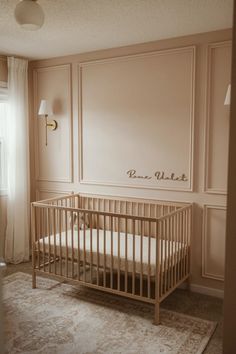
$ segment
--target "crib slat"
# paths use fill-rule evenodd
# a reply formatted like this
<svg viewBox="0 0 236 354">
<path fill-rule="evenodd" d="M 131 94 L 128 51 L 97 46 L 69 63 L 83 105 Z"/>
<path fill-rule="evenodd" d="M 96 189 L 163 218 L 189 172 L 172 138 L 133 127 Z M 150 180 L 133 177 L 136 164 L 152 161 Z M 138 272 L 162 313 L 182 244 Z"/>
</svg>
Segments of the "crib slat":
<svg viewBox="0 0 236 354">
<path fill-rule="evenodd" d="M 99 285 L 99 267 L 100 263 L 99 252 L 99 214 L 97 214 L 96 226 L 97 228 L 97 285 Z"/>
<path fill-rule="evenodd" d="M 175 228 L 176 226 L 175 233 L 175 243 L 176 241 L 175 247 L 176 245 L 175 250 L 175 254 L 176 262 L 175 260 L 176 270 L 176 284 L 178 281 L 178 227 L 179 229 L 178 222 L 178 214 L 176 214 L 175 217 L 175 225 L 176 223 Z"/>
<path fill-rule="evenodd" d="M 170 286 L 170 219 L 169 216 L 166 220 L 167 226 L 167 241 L 168 253 L 168 257 L 167 268 L 168 266 L 167 275 L 167 290 L 169 290 Z M 169 213 L 169 205 L 168 207 L 168 215 Z"/>
<path fill-rule="evenodd" d="M 92 276 L 93 266 L 92 268 L 93 260 L 93 253 L 92 240 L 93 242 L 92 238 L 93 234 L 92 236 L 92 213 L 89 214 L 89 218 L 90 234 L 90 281 L 92 284 Z"/>
<path fill-rule="evenodd" d="M 182 217 L 181 219 L 182 215 L 183 214 L 179 213 L 179 280 L 181 279 L 182 275 Z"/>
<path fill-rule="evenodd" d="M 167 290 L 167 271 L 168 273 L 167 264 L 167 249 L 168 245 L 167 240 L 167 230 L 166 219 L 164 219 L 163 228 L 165 240 L 165 263 L 164 280 L 164 294 Z"/>
<path fill-rule="evenodd" d="M 160 252 L 160 244 L 159 239 L 160 241 L 160 237 L 158 234 L 159 230 L 158 229 L 159 222 L 157 220 L 154 226 L 155 226 L 155 231 L 156 247 L 155 251 L 156 257 L 156 265 L 155 284 L 155 323 L 157 320 L 159 324 L 159 308 L 160 290 L 159 284 L 160 280 L 160 264 L 159 260 Z"/>
<path fill-rule="evenodd" d="M 59 216 L 59 254 L 60 270 L 60 276 L 62 276 L 62 246 L 61 242 L 62 232 L 62 210 L 60 209 L 58 210 Z"/>
<path fill-rule="evenodd" d="M 175 263 L 174 269 L 175 267 L 174 276 L 174 284 L 178 283 L 177 282 L 177 260 L 178 262 L 177 257 L 177 215 L 174 215 L 174 240 L 175 244 L 174 253 L 174 265 Z"/>
<path fill-rule="evenodd" d="M 72 264 L 72 270 L 71 274 L 73 279 L 74 277 L 74 212 L 71 212 L 71 245 L 72 251 L 71 249 L 72 254 L 71 258 Z M 73 203 L 73 198 L 71 202 Z"/>
<path fill-rule="evenodd" d="M 162 220 L 158 222 L 159 228 L 159 230 L 158 230 L 160 237 L 159 235 L 160 241 L 160 263 L 160 280 L 159 278 L 160 286 L 160 296 L 162 296 L 163 292 L 163 282 L 164 270 L 163 253 L 163 220 Z M 157 243 L 157 240 L 156 241 Z"/>
<path fill-rule="evenodd" d="M 170 288 L 174 287 L 173 286 L 173 274 L 174 270 L 173 268 L 174 264 L 173 259 L 174 252 L 173 245 L 173 216 L 170 216 L 170 236 L 169 234 L 170 242 Z M 171 210 L 172 212 L 172 207 Z"/>
<path fill-rule="evenodd" d="M 173 287 L 173 281 L 174 275 L 173 277 L 174 269 L 174 260 L 173 262 L 174 254 L 174 249 L 173 242 L 174 244 L 173 235 L 173 216 L 171 216 L 170 219 L 170 235 L 171 251 L 170 249 L 171 256 L 171 260 L 170 264 L 171 270 L 171 281 L 170 286 Z"/>
<path fill-rule="evenodd" d="M 60 224 L 59 215 L 59 211 L 60 211 L 58 207 L 56 210 L 56 231 L 57 237 L 61 237 L 59 235 L 59 227 L 60 229 L 59 222 Z M 57 261 L 61 262 L 60 261 L 59 254 L 58 251 L 56 257 L 57 257 Z M 55 201 L 57 208 L 59 205 L 59 200 L 58 200 L 56 201 Z M 58 243 L 57 245 L 58 242 L 56 242 L 56 247 L 58 247 Z M 60 272 L 59 273 L 60 275 Z"/>
<path fill-rule="evenodd" d="M 104 260 L 103 275 L 103 286 L 106 287 L 106 217 L 104 214 L 104 246 L 103 248 L 104 252 L 103 256 L 104 258 L 103 262 Z"/>
<path fill-rule="evenodd" d="M 173 287 L 175 283 L 174 284 L 175 274 L 175 234 L 174 225 L 175 221 L 174 216 L 173 214 L 170 218 L 171 238 L 171 267 L 172 271 L 171 276 L 171 287 Z M 172 207 L 172 210 L 174 210 L 174 207 Z"/>
<path fill-rule="evenodd" d="M 77 234 L 78 244 L 77 261 L 77 279 L 80 280 L 80 226 L 81 228 L 80 223 L 80 215 L 78 211 L 77 214 Z"/>
<path fill-rule="evenodd" d="M 188 274 L 190 270 L 190 258 L 191 260 L 190 255 L 191 257 L 190 250 L 190 240 L 192 224 L 192 209 L 190 206 L 188 210 L 187 209 L 188 215 L 188 249 L 187 254 L 188 258 L 187 256 Z"/>
<path fill-rule="evenodd" d="M 179 282 L 180 276 L 180 223 L 179 212 L 177 215 L 177 266 L 178 272 L 177 271 L 178 276 L 177 279 Z"/>
<path fill-rule="evenodd" d="M 68 277 L 68 216 L 67 211 L 68 210 L 64 209 L 65 213 L 65 234 L 66 238 L 65 236 L 66 240 L 65 239 L 66 243 L 65 241 L 66 244 L 66 277 Z"/>
<path fill-rule="evenodd" d="M 125 291 L 127 294 L 128 290 L 128 264 L 127 259 L 128 247 L 128 243 L 127 236 L 128 238 L 127 231 L 127 218 L 125 218 Z M 126 206 L 127 208 L 127 204 L 126 202 Z"/>
<path fill-rule="evenodd" d="M 83 281 L 86 282 L 86 233 L 85 224 L 83 224 Z M 86 216 L 85 212 L 83 212 L 83 217 L 85 223 L 86 217 Z"/>
<path fill-rule="evenodd" d="M 118 249 L 118 289 L 120 292 L 120 219 L 118 216 L 117 220 L 118 224 L 118 247 L 117 245 Z"/>
<path fill-rule="evenodd" d="M 51 256 L 51 244 L 50 233 L 51 235 L 50 228 L 51 223 L 50 218 L 50 208 L 47 208 L 48 224 L 48 241 L 49 239 L 48 245 L 49 249 L 48 256 L 49 260 L 48 258 L 49 265 L 48 266 L 49 274 L 51 271 L 51 264 L 50 260 Z"/>
<path fill-rule="evenodd" d="M 187 258 L 187 222 L 186 224 L 187 216 L 187 212 L 185 209 L 184 214 L 184 276 L 188 275 L 187 274 L 187 268 L 186 264 Z"/>
<path fill-rule="evenodd" d="M 38 241 L 38 250 L 37 254 L 38 254 L 37 260 L 38 264 L 38 269 L 40 269 L 40 243 L 41 227 L 41 212 L 40 208 L 38 211 L 36 208 L 36 217 L 37 215 L 36 219 L 37 223 L 36 221 L 36 232 L 35 232 L 37 243 Z"/>
<path fill-rule="evenodd" d="M 110 229 L 111 235 L 111 260 L 110 275 L 110 287 L 113 288 L 113 217 L 108 218 L 110 219 L 110 225 L 111 231 Z"/>
<path fill-rule="evenodd" d="M 46 229 L 46 225 L 45 210 L 46 209 L 42 208 L 42 215 L 43 231 L 43 271 L 45 271 L 45 243 Z"/>
<path fill-rule="evenodd" d="M 149 222 L 148 227 L 148 284 L 147 282 L 148 290 L 148 298 L 152 297 L 151 296 L 151 225 Z M 144 225 L 144 230 L 145 228 L 145 223 Z"/>
<path fill-rule="evenodd" d="M 184 256 L 183 254 L 184 259 L 183 260 L 184 264 L 183 269 L 184 267 L 184 275 L 185 277 L 187 273 L 186 272 L 186 209 L 183 213 L 183 226 L 184 242 Z"/>
<path fill-rule="evenodd" d="M 180 218 L 180 278 L 184 277 L 183 276 L 183 214 L 181 211 Z"/>
<path fill-rule="evenodd" d="M 180 246 L 181 247 L 180 250 L 180 275 L 182 279 L 183 275 L 183 213 L 181 210 L 180 219 L 180 243 L 181 241 Z"/>
<path fill-rule="evenodd" d="M 135 221 L 134 219 L 132 224 L 133 234 L 133 263 L 132 278 L 132 294 L 135 294 Z"/>
<path fill-rule="evenodd" d="M 54 272 L 56 275 L 56 209 L 53 209 L 53 232 L 54 236 L 53 234 L 54 243 L 53 252 L 54 268 Z"/>
<path fill-rule="evenodd" d="M 143 226 L 143 221 L 141 221 L 141 228 L 140 243 L 141 241 L 140 248 L 140 296 L 143 296 L 143 228 L 144 224 Z"/>
</svg>

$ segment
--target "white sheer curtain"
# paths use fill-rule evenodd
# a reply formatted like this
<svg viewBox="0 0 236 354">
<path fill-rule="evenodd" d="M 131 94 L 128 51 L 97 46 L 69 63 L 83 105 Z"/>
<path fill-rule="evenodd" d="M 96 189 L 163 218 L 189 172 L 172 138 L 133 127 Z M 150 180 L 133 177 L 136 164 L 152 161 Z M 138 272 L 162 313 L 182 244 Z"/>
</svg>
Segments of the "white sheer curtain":
<svg viewBox="0 0 236 354">
<path fill-rule="evenodd" d="M 8 75 L 9 105 L 8 126 L 7 151 L 8 177 L 8 200 L 7 225 L 5 247 L 5 262 L 18 263 L 29 260 L 29 224 L 30 220 L 29 213 L 29 188 L 30 184 L 29 173 L 29 149 L 28 110 L 28 61 L 12 57 L 8 57 Z"/>
</svg>

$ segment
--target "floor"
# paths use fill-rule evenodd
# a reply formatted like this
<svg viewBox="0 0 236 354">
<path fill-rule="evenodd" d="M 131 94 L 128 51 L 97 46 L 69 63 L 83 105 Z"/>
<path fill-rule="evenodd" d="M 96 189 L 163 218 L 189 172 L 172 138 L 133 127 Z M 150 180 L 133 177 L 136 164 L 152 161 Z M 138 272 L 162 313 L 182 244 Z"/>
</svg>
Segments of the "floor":
<svg viewBox="0 0 236 354">
<path fill-rule="evenodd" d="M 222 314 L 223 302 L 221 299 L 216 298 L 200 294 L 194 293 L 184 290 L 178 289 L 175 291 L 162 302 L 162 307 L 166 309 L 175 311 L 205 319 L 215 321 L 218 323 L 216 330 L 209 343 L 204 353 L 207 354 L 222 354 L 222 322 L 223 318 Z M 31 263 L 24 263 L 17 265 L 8 265 L 4 273 L 4 277 L 15 272 L 22 272 L 31 273 Z"/>
</svg>

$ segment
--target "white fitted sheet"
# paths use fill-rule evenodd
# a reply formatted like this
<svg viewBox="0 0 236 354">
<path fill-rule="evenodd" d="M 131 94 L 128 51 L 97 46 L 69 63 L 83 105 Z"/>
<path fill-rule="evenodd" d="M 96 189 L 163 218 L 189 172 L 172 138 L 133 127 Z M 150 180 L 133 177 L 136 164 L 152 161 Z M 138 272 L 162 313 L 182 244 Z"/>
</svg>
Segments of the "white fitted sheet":
<svg viewBox="0 0 236 354">
<path fill-rule="evenodd" d="M 111 268 L 112 259 L 113 261 L 112 270 L 118 270 L 118 266 L 120 263 L 120 270 L 125 271 L 132 272 L 135 259 L 135 272 L 144 274 L 154 276 L 156 272 L 156 239 L 151 237 L 143 236 L 142 257 L 142 271 L 141 268 L 141 237 L 138 235 L 127 234 L 127 262 L 125 261 L 126 239 L 126 234 L 122 232 L 118 233 L 118 232 L 106 230 L 105 234 L 106 236 L 104 244 L 104 230 L 92 229 L 92 253 L 90 248 L 91 233 L 90 229 L 85 229 L 85 238 L 84 236 L 84 230 L 80 230 L 78 238 L 78 231 L 74 229 L 73 236 L 73 249 L 72 246 L 72 233 L 70 229 L 67 233 L 62 231 L 61 234 L 51 235 L 50 238 L 50 253 L 49 250 L 49 238 L 48 236 L 36 243 L 37 247 L 39 243 L 40 251 L 53 256 L 55 251 L 55 256 L 65 258 L 72 259 L 72 252 L 73 254 L 74 261 L 78 261 L 78 247 L 80 250 L 80 261 L 86 260 L 87 264 L 91 261 L 93 265 L 97 265 L 99 262 L 99 266 L 104 267 L 104 260 L 106 263 L 106 267 Z M 172 242 L 162 241 L 162 259 L 166 260 L 166 268 L 173 266 L 186 254 L 186 247 L 183 243 L 171 241 Z M 118 237 L 120 237 L 120 255 L 118 258 Z M 133 257 L 133 240 L 135 238 L 135 254 Z M 113 240 L 113 252 L 111 252 L 111 240 Z M 150 259 L 148 253 L 149 243 L 150 241 Z M 84 239 L 85 239 L 85 256 L 84 255 Z M 171 256 L 174 256 L 171 263 Z"/>
</svg>

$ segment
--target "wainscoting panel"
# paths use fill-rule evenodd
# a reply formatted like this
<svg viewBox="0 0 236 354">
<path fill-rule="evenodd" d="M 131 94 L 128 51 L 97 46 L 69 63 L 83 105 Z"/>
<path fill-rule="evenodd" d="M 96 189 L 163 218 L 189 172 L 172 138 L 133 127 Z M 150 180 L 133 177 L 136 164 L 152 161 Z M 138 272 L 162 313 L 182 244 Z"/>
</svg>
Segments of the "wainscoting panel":
<svg viewBox="0 0 236 354">
<path fill-rule="evenodd" d="M 34 110 L 36 135 L 37 139 L 36 144 L 36 153 L 35 157 L 36 163 L 36 180 L 40 181 L 65 182 L 72 182 L 72 143 L 73 145 L 72 135 L 71 92 L 71 69 L 70 65 L 61 65 L 59 66 L 55 66 L 35 69 L 33 74 L 34 86 Z M 43 117 L 39 118 L 37 114 L 41 99 L 47 99 L 52 103 L 54 116 L 48 118 L 57 120 L 58 128 L 54 131 L 48 130 L 48 146 L 45 145 L 45 122 Z"/>
<path fill-rule="evenodd" d="M 81 63 L 79 67 L 80 117 L 80 182 L 82 183 L 143 188 L 192 191 L 192 187 L 194 98 L 195 78 L 195 46 L 154 52 L 143 54 Z"/>
<path fill-rule="evenodd" d="M 203 234 L 202 253 L 203 257 L 202 262 L 202 276 L 218 280 L 224 280 L 224 274 L 225 252 L 225 239 L 226 217 L 226 207 L 222 206 L 204 205 L 203 226 Z"/>
<path fill-rule="evenodd" d="M 206 150 L 205 163 L 205 191 L 209 193 L 226 194 L 227 188 L 227 172 L 228 150 L 229 122 L 229 106 L 225 106 L 224 102 L 228 86 L 230 84 L 231 54 L 231 44 L 230 40 L 225 42 L 210 44 L 208 47 L 208 67 L 207 90 L 207 96 L 206 100 L 207 104 L 206 115 L 207 113 L 206 125 L 205 152 Z"/>
</svg>

